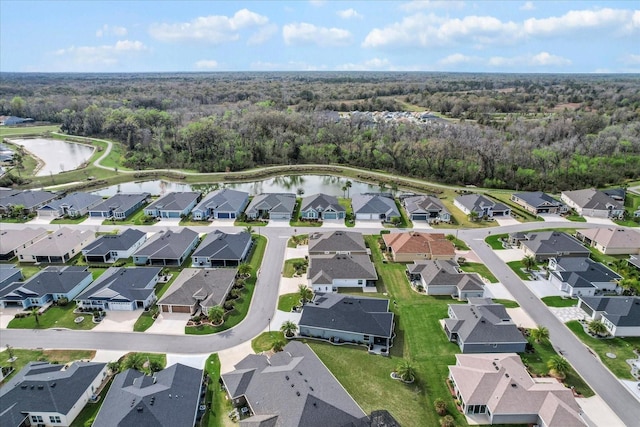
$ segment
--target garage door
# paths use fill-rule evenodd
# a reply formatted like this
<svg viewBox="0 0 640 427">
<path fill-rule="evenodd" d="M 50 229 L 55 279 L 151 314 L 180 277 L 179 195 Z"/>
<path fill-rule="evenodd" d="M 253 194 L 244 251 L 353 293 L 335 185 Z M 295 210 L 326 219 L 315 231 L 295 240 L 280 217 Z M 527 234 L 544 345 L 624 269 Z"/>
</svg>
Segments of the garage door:
<svg viewBox="0 0 640 427">
<path fill-rule="evenodd" d="M 230 214 L 226 212 L 222 212 L 218 213 L 218 218 L 221 219 L 228 219 L 230 218 Z"/>
<path fill-rule="evenodd" d="M 372 214 L 357 214 L 356 217 L 357 220 L 370 220 L 375 218 L 371 217 L 374 215 Z"/>
<path fill-rule="evenodd" d="M 416 214 L 412 215 L 412 220 L 419 221 L 426 221 L 427 219 L 427 215 L 425 214 Z"/>
<path fill-rule="evenodd" d="M 191 312 L 191 308 L 187 306 L 180 306 L 174 305 L 172 308 L 172 312 L 177 313 L 189 313 Z"/>
<path fill-rule="evenodd" d="M 334 212 L 327 212 L 324 214 L 324 218 L 327 219 L 329 219 L 334 220 L 332 219 L 337 219 L 337 214 Z"/>
</svg>

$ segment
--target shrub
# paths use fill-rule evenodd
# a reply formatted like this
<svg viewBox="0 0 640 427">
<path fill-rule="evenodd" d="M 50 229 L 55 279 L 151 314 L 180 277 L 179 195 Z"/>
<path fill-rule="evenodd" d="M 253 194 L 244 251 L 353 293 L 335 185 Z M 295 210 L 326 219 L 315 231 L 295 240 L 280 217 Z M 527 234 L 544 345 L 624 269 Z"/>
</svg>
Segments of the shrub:
<svg viewBox="0 0 640 427">
<path fill-rule="evenodd" d="M 446 415 L 445 417 L 441 418 L 440 423 L 441 427 L 455 427 L 455 422 L 454 418 L 450 415 Z"/>
<path fill-rule="evenodd" d="M 446 402 L 441 398 L 437 398 L 434 402 L 434 406 L 436 411 L 438 415 L 443 416 L 447 413 L 447 409 Z"/>
</svg>

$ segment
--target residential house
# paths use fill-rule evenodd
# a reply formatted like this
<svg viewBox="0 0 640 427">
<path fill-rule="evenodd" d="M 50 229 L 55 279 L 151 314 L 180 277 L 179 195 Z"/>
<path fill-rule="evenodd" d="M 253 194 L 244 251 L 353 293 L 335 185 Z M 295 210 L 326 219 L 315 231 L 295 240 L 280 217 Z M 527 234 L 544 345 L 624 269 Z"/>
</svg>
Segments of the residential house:
<svg viewBox="0 0 640 427">
<path fill-rule="evenodd" d="M 309 234 L 308 243 L 308 249 L 309 255 L 348 254 L 356 254 L 367 255 L 369 251 L 365 244 L 364 239 L 362 234 L 358 232 L 340 230 L 331 232 L 314 232 Z"/>
<path fill-rule="evenodd" d="M 609 188 L 611 189 L 606 189 L 602 190 L 603 193 L 615 200 L 623 203 L 626 197 L 626 190 L 623 188 Z"/>
<path fill-rule="evenodd" d="M 353 254 L 349 255 L 345 254 L 330 254 L 328 255 L 316 255 L 310 256 L 308 270 L 307 274 L 310 286 L 314 292 L 336 292 L 338 288 L 342 288 L 346 287 L 363 289 L 368 286 L 375 286 L 375 282 L 378 278 L 375 268 L 368 255 Z"/>
<path fill-rule="evenodd" d="M 199 233 L 187 228 L 182 228 L 178 233 L 171 230 L 165 231 L 161 231 L 151 238 L 139 249 L 133 255 L 133 260 L 135 265 L 170 266 L 180 266 L 186 260 L 197 245 L 199 241 Z"/>
<path fill-rule="evenodd" d="M 298 323 L 299 334 L 303 336 L 324 339 L 336 343 L 354 343 L 367 345 L 370 349 L 374 346 L 382 346 L 386 353 L 393 344 L 394 314 L 389 311 L 389 299 L 359 297 L 328 293 L 317 293 L 313 300 L 303 306 L 301 318 Z"/>
<path fill-rule="evenodd" d="M 334 196 L 319 193 L 302 199 L 300 211 L 300 217 L 303 219 L 328 220 L 345 220 L 346 209 L 338 203 L 338 199 Z"/>
<path fill-rule="evenodd" d="M 427 295 L 449 295 L 461 300 L 466 300 L 470 298 L 483 298 L 485 288 L 481 277 L 476 273 L 465 273 L 460 270 L 458 264 L 452 260 L 418 260 L 411 264 L 407 264 L 407 274 L 411 282 L 414 287 L 422 286 Z"/>
<path fill-rule="evenodd" d="M 235 370 L 222 374 L 221 378 L 232 403 L 243 416 L 239 423 L 240 427 L 261 426 L 296 427 L 324 427 L 328 425 L 342 426 L 353 425 L 365 415 L 362 410 L 311 349 L 305 344 L 291 340 L 282 351 L 269 355 L 249 355 L 235 365 Z"/>
<path fill-rule="evenodd" d="M 206 316 L 210 308 L 223 304 L 229 292 L 234 284 L 237 273 L 237 269 L 224 268 L 220 269 L 204 269 L 186 268 L 179 275 L 170 287 L 157 303 L 162 312 L 172 313 L 174 312 L 196 314 L 199 310 Z"/>
<path fill-rule="evenodd" d="M 566 191 L 561 193 L 561 200 L 569 206 L 577 211 L 580 215 L 584 216 L 604 218 L 619 218 L 623 216 L 625 210 L 623 203 L 612 198 L 603 192 L 592 188 L 572 191 Z"/>
<path fill-rule="evenodd" d="M 174 218 L 174 219 L 186 217 L 196 205 L 200 198 L 201 194 L 200 192 L 170 192 L 159 198 L 144 209 L 145 216 L 146 215 L 159 218 Z"/>
<path fill-rule="evenodd" d="M 43 238 L 24 248 L 20 248 L 16 252 L 19 261 L 31 263 L 65 263 L 82 251 L 82 249 L 92 242 L 95 238 L 95 232 L 87 230 L 83 231 L 67 227 L 63 227 L 49 234 Z"/>
<path fill-rule="evenodd" d="M 34 307 L 45 307 L 63 298 L 70 302 L 93 281 L 92 275 L 86 266 L 71 266 L 57 267 L 49 266 L 23 282 L 14 282 L 0 288 L 0 307 L 20 307 L 26 309 Z"/>
<path fill-rule="evenodd" d="M 23 214 L 35 213 L 37 209 L 51 201 L 57 197 L 55 193 L 37 190 L 28 190 L 17 192 L 10 190 L 0 192 L 0 214 L 6 214 L 10 213 L 13 207 L 22 206 Z"/>
<path fill-rule="evenodd" d="M 402 217 L 391 193 L 365 193 L 363 194 L 355 194 L 352 199 L 352 206 L 354 215 L 356 220 L 380 220 L 384 222 L 391 222 L 395 218 Z"/>
<path fill-rule="evenodd" d="M 441 200 L 434 196 L 422 195 L 401 197 L 402 204 L 406 211 L 411 221 L 425 221 L 429 223 L 451 222 L 451 214 L 444 205 Z"/>
<path fill-rule="evenodd" d="M 87 214 L 90 209 L 102 202 L 102 196 L 81 192 L 74 192 L 76 193 L 69 194 L 60 199 L 53 200 L 49 202 L 37 209 L 37 215 L 41 218 L 59 218 L 64 216 L 73 217 L 81 217 Z"/>
<path fill-rule="evenodd" d="M 206 195 L 196 207 L 192 211 L 192 216 L 194 220 L 202 220 L 210 218 L 215 219 L 235 219 L 239 217 L 246 207 L 249 201 L 249 193 L 225 188 L 214 191 Z"/>
<path fill-rule="evenodd" d="M 24 118 L 16 116 L 0 116 L 0 126 L 11 126 L 22 125 L 28 123 L 33 123 L 35 119 L 31 118 Z"/>
<path fill-rule="evenodd" d="M 472 215 L 472 211 L 476 213 L 478 218 L 509 217 L 511 213 L 511 209 L 507 205 L 490 199 L 484 195 L 476 194 L 468 194 L 459 196 L 454 199 L 454 205 L 463 212 L 468 215 Z"/>
<path fill-rule="evenodd" d="M 15 265 L 11 264 L 0 264 L 0 290 L 11 283 L 20 281 L 23 279 L 22 270 Z"/>
<path fill-rule="evenodd" d="M 539 191 L 534 192 L 530 192 L 516 193 L 512 194 L 510 200 L 523 208 L 527 211 L 535 215 L 542 214 L 558 214 L 567 212 L 567 206 L 546 193 Z"/>
<path fill-rule="evenodd" d="M 70 426 L 88 402 L 95 398 L 95 394 L 105 379 L 107 372 L 107 363 L 75 362 L 69 365 L 61 364 L 52 364 L 45 362 L 30 362 L 0 389 L 0 425 L 5 427 L 40 426 Z"/>
<path fill-rule="evenodd" d="M 208 234 L 192 255 L 192 265 L 195 267 L 236 267 L 246 260 L 249 255 L 253 241 L 251 235 L 246 232 L 242 232 L 233 234 L 229 234 L 219 230 Z"/>
<path fill-rule="evenodd" d="M 128 369 L 116 375 L 92 426 L 97 427 L 142 426 L 167 427 L 185 426 L 192 427 L 197 425 L 205 410 L 202 406 L 201 401 L 205 392 L 205 384 L 203 380 L 203 370 L 176 363 L 150 376 L 133 369 Z"/>
<path fill-rule="evenodd" d="M 147 234 L 139 230 L 130 228 L 126 228 L 123 232 L 116 234 L 107 234 L 99 236 L 96 240 L 85 247 L 82 251 L 86 261 L 90 263 L 101 263 L 114 262 L 120 259 L 127 259 L 147 241 Z"/>
<path fill-rule="evenodd" d="M 123 220 L 125 219 L 147 203 L 150 198 L 150 193 L 119 193 L 93 207 L 89 211 L 89 216 L 92 218 L 100 218 L 118 220 Z"/>
<path fill-rule="evenodd" d="M 606 228 L 580 229 L 576 231 L 576 238 L 588 245 L 595 248 L 602 253 L 608 255 L 635 254 L 640 254 L 640 233 L 634 230 L 617 227 L 608 227 Z"/>
<path fill-rule="evenodd" d="M 156 301 L 155 286 L 160 278 L 161 267 L 132 267 L 128 268 L 118 267 L 109 267 L 104 273 L 74 299 L 80 308 L 98 309 L 118 311 L 131 311 L 149 307 Z"/>
<path fill-rule="evenodd" d="M 636 268 L 640 270 L 640 257 L 631 255 L 627 261 L 630 266 L 634 266 Z"/>
<path fill-rule="evenodd" d="M 590 320 L 598 320 L 602 322 L 611 336 L 616 337 L 640 337 L 640 297 L 634 296 L 585 296 L 579 298 L 578 307 L 582 309 Z"/>
<path fill-rule="evenodd" d="M 590 253 L 589 249 L 582 245 L 578 240 L 566 233 L 557 231 L 538 231 L 527 233 L 520 242 L 520 247 L 523 251 L 525 256 L 534 256 L 538 262 L 545 261 L 551 258 L 558 257 L 588 257 Z"/>
<path fill-rule="evenodd" d="M 526 339 L 512 320 L 502 304 L 495 303 L 489 298 L 470 298 L 467 305 L 455 304 L 448 305 L 448 318 L 444 320 L 444 329 L 450 341 L 458 344 L 462 353 L 491 353 L 524 352 L 527 344 Z"/>
<path fill-rule="evenodd" d="M 447 239 L 443 233 L 428 233 L 411 231 L 411 232 L 383 234 L 382 238 L 388 251 L 391 255 L 394 262 L 410 262 L 423 259 L 427 259 L 453 260 L 455 257 L 455 247 L 453 243 Z"/>
<path fill-rule="evenodd" d="M 558 257 L 549 259 L 549 277 L 550 283 L 557 287 L 560 291 L 567 292 L 571 297 L 582 296 L 593 296 L 599 292 L 613 292 L 617 290 L 618 282 L 622 277 L 604 265 L 594 261 L 587 257 Z"/>
<path fill-rule="evenodd" d="M 481 424 L 525 424 L 549 427 L 584 427 L 588 426 L 582 417 L 582 412 L 573 395 L 573 391 L 553 378 L 532 378 L 518 355 L 513 353 L 503 354 L 456 354 L 456 364 L 449 367 L 449 378 L 457 398 L 461 403 L 462 410 L 465 415 L 472 416 Z"/>
<path fill-rule="evenodd" d="M 42 228 L 26 228 L 19 230 L 0 230 L 0 261 L 8 261 L 14 258 L 18 250 L 25 249 L 26 247 L 47 236 L 48 233 L 46 229 Z"/>
<path fill-rule="evenodd" d="M 294 210 L 296 202 L 296 195 L 292 193 L 262 193 L 253 198 L 246 209 L 245 213 L 248 218 L 253 219 L 291 220 Z"/>
</svg>

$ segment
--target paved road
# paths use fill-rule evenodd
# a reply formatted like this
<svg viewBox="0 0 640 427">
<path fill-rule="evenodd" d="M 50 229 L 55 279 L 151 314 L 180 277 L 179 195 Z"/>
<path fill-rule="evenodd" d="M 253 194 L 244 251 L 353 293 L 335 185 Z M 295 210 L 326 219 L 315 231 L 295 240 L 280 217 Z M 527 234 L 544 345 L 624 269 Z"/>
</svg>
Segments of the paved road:
<svg viewBox="0 0 640 427">
<path fill-rule="evenodd" d="M 553 315 L 542 301 L 538 299 L 510 268 L 495 253 L 483 240 L 487 235 L 487 230 L 468 230 L 460 233 L 462 237 L 498 279 L 511 293 L 520 305 L 535 322 L 548 328 L 550 333 L 550 339 L 556 349 L 562 350 L 566 358 L 582 377 L 591 387 L 611 408 L 616 414 L 627 426 L 640 425 L 640 404 L 631 394 L 596 357 L 589 352 L 585 346 L 563 323 Z"/>
</svg>

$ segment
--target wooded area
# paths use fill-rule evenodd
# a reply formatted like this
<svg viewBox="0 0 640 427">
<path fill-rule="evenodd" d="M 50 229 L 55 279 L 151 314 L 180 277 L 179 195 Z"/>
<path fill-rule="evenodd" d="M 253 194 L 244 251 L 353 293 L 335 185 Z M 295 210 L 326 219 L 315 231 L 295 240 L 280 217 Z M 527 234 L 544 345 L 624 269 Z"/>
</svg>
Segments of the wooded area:
<svg viewBox="0 0 640 427">
<path fill-rule="evenodd" d="M 270 164 L 335 163 L 380 170 L 453 184 L 471 184 L 487 187 L 553 191 L 618 183 L 640 177 L 640 77 L 633 75 L 552 75 L 407 73 L 324 73 L 92 74 L 25 74 L 3 73 L 0 85 L 0 113 L 59 123 L 68 134 L 109 138 L 122 142 L 126 148 L 122 164 L 135 169 L 172 167 L 203 171 L 235 171 Z M 338 114 L 350 111 L 430 111 L 446 120 L 431 117 L 419 120 L 368 114 Z"/>
</svg>

